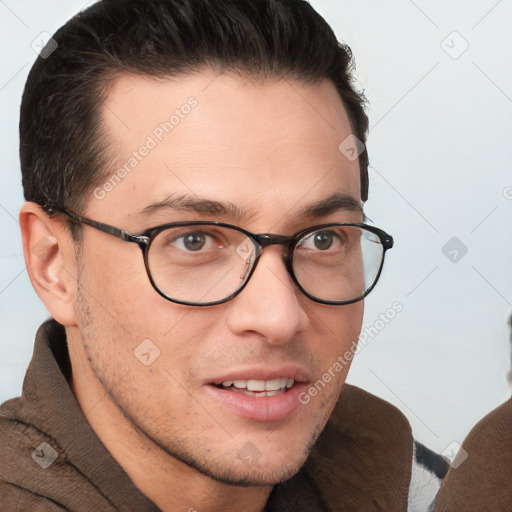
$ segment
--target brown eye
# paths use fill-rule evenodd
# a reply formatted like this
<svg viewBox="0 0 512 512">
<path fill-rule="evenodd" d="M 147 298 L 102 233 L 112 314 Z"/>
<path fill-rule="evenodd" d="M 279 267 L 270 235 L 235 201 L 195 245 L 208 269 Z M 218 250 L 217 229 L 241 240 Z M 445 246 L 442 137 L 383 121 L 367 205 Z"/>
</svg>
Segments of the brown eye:
<svg viewBox="0 0 512 512">
<path fill-rule="evenodd" d="M 191 233 L 182 237 L 182 243 L 185 248 L 190 251 L 197 251 L 201 249 L 205 246 L 206 240 L 206 236 L 202 233 Z"/>
<path fill-rule="evenodd" d="M 323 250 L 327 250 L 332 246 L 333 242 L 333 232 L 321 231 L 323 232 L 318 232 L 313 235 L 313 242 L 316 249 Z"/>
<path fill-rule="evenodd" d="M 176 249 L 185 253 L 200 253 L 220 248 L 224 245 L 215 233 L 209 233 L 205 231 L 182 231 L 181 233 L 168 236 L 165 244 L 171 248 Z"/>
<path fill-rule="evenodd" d="M 322 230 L 307 235 L 301 240 L 297 246 L 297 249 L 321 252 L 325 251 L 342 249 L 345 237 L 342 231 L 338 232 L 333 230 Z"/>
</svg>

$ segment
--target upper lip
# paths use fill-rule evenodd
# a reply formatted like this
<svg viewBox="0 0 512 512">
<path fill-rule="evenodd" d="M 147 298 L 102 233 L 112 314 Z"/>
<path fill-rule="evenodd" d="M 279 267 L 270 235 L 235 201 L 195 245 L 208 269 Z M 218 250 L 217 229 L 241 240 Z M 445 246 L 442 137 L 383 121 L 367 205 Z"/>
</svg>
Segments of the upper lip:
<svg viewBox="0 0 512 512">
<path fill-rule="evenodd" d="M 303 368 L 293 364 L 273 366 L 273 367 L 265 366 L 246 367 L 239 369 L 230 371 L 220 376 L 206 381 L 205 384 L 212 384 L 219 385 L 226 381 L 245 380 L 273 380 L 279 378 L 292 378 L 296 382 L 310 382 L 310 374 Z"/>
</svg>

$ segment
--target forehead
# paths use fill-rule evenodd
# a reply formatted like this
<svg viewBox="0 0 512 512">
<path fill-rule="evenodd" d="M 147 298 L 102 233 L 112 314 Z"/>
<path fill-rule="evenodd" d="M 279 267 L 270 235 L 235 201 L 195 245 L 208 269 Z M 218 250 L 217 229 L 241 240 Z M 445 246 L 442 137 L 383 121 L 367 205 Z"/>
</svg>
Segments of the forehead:
<svg viewBox="0 0 512 512">
<path fill-rule="evenodd" d="M 100 213 L 107 209 L 112 216 L 128 216 L 166 198 L 185 194 L 231 204 L 261 216 L 274 217 L 300 210 L 307 203 L 313 203 L 339 192 L 360 200 L 359 166 L 357 161 L 347 159 L 339 150 L 339 146 L 351 133 L 350 122 L 332 81 L 324 80 L 316 84 L 307 84 L 297 80 L 250 81 L 233 74 L 205 72 L 177 78 L 158 79 L 132 75 L 120 75 L 111 85 L 101 113 L 104 135 L 107 141 L 110 165 L 99 193 L 95 193 L 88 210 Z"/>
</svg>

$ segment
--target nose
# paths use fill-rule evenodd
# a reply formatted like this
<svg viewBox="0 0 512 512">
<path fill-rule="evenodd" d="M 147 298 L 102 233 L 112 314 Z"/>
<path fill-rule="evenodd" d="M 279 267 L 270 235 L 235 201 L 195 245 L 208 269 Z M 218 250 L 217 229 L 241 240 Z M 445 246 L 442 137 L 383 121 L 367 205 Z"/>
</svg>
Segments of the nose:
<svg viewBox="0 0 512 512">
<path fill-rule="evenodd" d="M 237 335 L 259 335 L 272 344 L 282 344 L 293 340 L 298 334 L 306 329 L 309 319 L 302 305 L 304 301 L 299 299 L 300 292 L 294 283 L 286 268 L 282 258 L 282 248 L 278 246 L 269 246 L 261 255 L 253 274 L 244 289 L 233 299 L 229 303 L 229 308 L 227 320 L 230 330 Z"/>
</svg>

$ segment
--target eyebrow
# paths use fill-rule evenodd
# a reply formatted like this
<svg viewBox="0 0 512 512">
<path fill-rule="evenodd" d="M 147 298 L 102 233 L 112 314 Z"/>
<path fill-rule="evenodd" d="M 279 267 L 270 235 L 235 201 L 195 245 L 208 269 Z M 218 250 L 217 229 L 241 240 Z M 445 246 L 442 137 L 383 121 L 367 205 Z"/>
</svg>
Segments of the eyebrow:
<svg viewBox="0 0 512 512">
<path fill-rule="evenodd" d="M 299 214 L 303 216 L 309 217 L 314 219 L 332 214 L 341 211 L 348 211 L 357 213 L 364 216 L 363 209 L 359 201 L 351 196 L 341 193 L 334 193 L 329 198 L 320 200 L 316 202 L 301 208 Z"/>
<path fill-rule="evenodd" d="M 232 203 L 222 203 L 217 201 L 195 197 L 191 195 L 185 194 L 176 197 L 170 196 L 163 200 L 149 205 L 135 213 L 148 215 L 162 210 L 169 209 L 176 211 L 181 211 L 193 213 L 217 215 L 233 217 L 237 219 L 242 219 L 248 217 L 248 212 L 241 209 Z"/>
<path fill-rule="evenodd" d="M 255 211 L 247 211 L 230 202 L 225 203 L 185 194 L 176 197 L 170 196 L 161 201 L 153 203 L 134 213 L 148 215 L 167 209 L 191 213 L 216 215 L 233 218 L 240 220 L 246 219 L 254 215 Z M 298 217 L 304 217 L 310 219 L 317 219 L 341 211 L 345 211 L 354 212 L 360 214 L 364 217 L 363 209 L 359 201 L 349 195 L 341 193 L 334 193 L 329 197 L 301 207 L 298 213 Z"/>
</svg>

